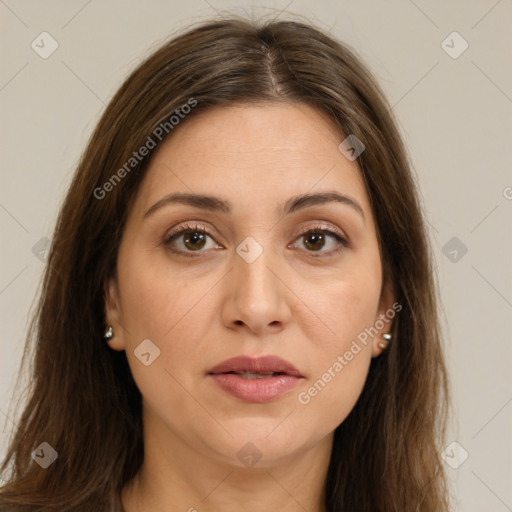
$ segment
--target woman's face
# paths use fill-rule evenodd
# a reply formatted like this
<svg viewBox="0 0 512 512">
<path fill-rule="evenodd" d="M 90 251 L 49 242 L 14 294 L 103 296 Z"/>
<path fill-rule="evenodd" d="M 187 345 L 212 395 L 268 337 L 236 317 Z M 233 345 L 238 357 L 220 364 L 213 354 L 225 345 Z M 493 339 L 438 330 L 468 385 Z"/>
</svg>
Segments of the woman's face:
<svg viewBox="0 0 512 512">
<path fill-rule="evenodd" d="M 375 225 L 364 183 L 355 161 L 349 161 L 337 147 L 345 138 L 325 115 L 301 103 L 214 108 L 189 119 L 176 129 L 155 154 L 131 207 L 118 254 L 117 278 L 108 281 L 107 320 L 114 327 L 114 337 L 109 343 L 114 350 L 125 350 L 131 370 L 143 397 L 145 428 L 162 433 L 161 442 L 179 443 L 201 456 L 240 466 L 246 464 L 245 454 L 259 456 L 258 467 L 269 467 L 315 447 L 327 439 L 350 412 L 362 391 L 372 357 L 380 355 L 381 334 L 390 331 L 391 320 L 382 321 L 393 304 L 392 291 L 382 283 L 382 270 Z M 302 376 L 249 379 L 237 375 L 214 377 L 209 372 L 223 361 L 241 355 L 250 357 L 277 356 L 291 363 Z M 172 194 L 207 196 L 213 199 L 171 200 Z M 232 391 L 226 391 L 219 383 L 228 381 Z M 331 200 L 337 193 L 342 200 Z"/>
</svg>

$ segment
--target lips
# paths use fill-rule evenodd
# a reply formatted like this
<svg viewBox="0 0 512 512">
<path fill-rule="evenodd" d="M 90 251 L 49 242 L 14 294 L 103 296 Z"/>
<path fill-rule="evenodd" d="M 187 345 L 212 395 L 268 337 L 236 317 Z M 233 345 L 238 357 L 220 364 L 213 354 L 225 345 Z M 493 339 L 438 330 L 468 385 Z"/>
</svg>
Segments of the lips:
<svg viewBox="0 0 512 512">
<path fill-rule="evenodd" d="M 253 358 L 246 356 L 240 356 L 225 361 L 211 369 L 207 377 L 211 379 L 226 393 L 239 400 L 254 403 L 263 403 L 275 400 L 286 394 L 296 387 L 304 378 L 297 368 L 287 361 L 276 356 L 265 356 L 258 358 Z"/>
<path fill-rule="evenodd" d="M 248 356 L 239 356 L 227 360 L 212 368 L 208 373 L 213 375 L 218 374 L 227 374 L 231 373 L 238 374 L 261 374 L 262 376 L 272 376 L 287 375 L 297 377 L 303 377 L 299 370 L 291 363 L 277 356 L 264 356 L 257 358 L 252 358 Z"/>
</svg>

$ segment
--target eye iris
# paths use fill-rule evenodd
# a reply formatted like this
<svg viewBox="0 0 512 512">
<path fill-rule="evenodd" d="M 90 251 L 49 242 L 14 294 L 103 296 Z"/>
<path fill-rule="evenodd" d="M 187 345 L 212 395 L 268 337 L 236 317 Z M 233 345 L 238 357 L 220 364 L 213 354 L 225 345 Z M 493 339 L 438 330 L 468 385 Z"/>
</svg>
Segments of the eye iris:
<svg viewBox="0 0 512 512">
<path fill-rule="evenodd" d="M 325 235 L 321 233 L 311 233 L 306 235 L 305 236 L 305 246 L 315 251 L 321 249 L 323 246 L 325 242 Z M 308 240 L 313 240 L 313 242 L 309 244 Z M 317 244 L 320 242 L 320 245 Z"/>
<path fill-rule="evenodd" d="M 199 232 L 195 231 L 193 232 L 185 233 L 183 236 L 185 246 L 192 250 L 198 250 L 205 246 L 206 241 L 204 233 Z M 199 241 L 201 244 L 199 245 L 195 244 Z M 189 246 L 190 242 L 193 246 Z"/>
</svg>

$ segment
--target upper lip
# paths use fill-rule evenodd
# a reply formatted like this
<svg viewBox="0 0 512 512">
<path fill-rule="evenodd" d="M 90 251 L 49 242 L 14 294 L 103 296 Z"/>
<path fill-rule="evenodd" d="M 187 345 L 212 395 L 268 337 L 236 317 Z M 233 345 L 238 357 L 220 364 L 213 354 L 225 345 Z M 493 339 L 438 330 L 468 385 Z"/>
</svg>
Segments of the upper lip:
<svg viewBox="0 0 512 512">
<path fill-rule="evenodd" d="M 264 356 L 256 358 L 245 356 L 239 356 L 226 360 L 212 368 L 208 373 L 211 374 L 216 374 L 245 371 L 253 373 L 259 373 L 276 372 L 298 377 L 303 377 L 299 370 L 291 363 L 277 356 Z"/>
</svg>

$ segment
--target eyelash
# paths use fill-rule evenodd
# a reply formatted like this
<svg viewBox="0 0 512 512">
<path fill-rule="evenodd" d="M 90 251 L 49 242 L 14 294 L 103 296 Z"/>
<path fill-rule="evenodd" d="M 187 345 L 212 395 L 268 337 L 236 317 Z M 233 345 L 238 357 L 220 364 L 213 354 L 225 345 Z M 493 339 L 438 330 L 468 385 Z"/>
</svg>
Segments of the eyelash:
<svg viewBox="0 0 512 512">
<path fill-rule="evenodd" d="M 319 233 L 331 236 L 337 240 L 342 246 L 328 252 L 322 251 L 316 255 L 313 251 L 305 251 L 312 254 L 310 255 L 315 258 L 331 256 L 336 254 L 348 246 L 348 242 L 337 232 L 318 225 L 308 229 L 298 235 L 297 239 L 305 236 L 309 234 L 317 234 Z M 206 234 L 213 239 L 213 237 L 209 232 L 204 225 L 183 223 L 177 229 L 166 235 L 163 241 L 163 244 L 170 247 L 171 243 L 176 239 L 185 234 L 198 232 Z M 185 251 L 173 249 L 171 247 L 172 252 L 187 257 L 196 257 L 199 256 L 191 251 Z M 197 253 L 204 252 L 198 249 Z M 324 255 L 320 254 L 323 252 L 327 253 Z"/>
</svg>

